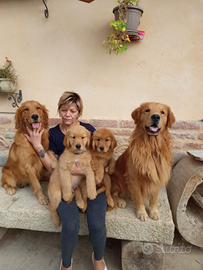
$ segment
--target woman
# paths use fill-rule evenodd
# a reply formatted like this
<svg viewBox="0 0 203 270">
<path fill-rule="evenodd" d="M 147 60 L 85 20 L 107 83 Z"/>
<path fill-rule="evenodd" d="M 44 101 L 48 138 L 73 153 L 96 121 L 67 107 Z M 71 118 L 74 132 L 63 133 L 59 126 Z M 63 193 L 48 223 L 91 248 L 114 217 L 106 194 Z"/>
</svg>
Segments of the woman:
<svg viewBox="0 0 203 270">
<path fill-rule="evenodd" d="M 93 134 L 95 128 L 89 124 L 81 122 L 77 119 L 82 115 L 83 107 L 83 103 L 81 98 L 77 93 L 71 92 L 64 92 L 58 103 L 58 111 L 62 121 L 55 127 L 50 129 L 50 145 L 49 149 L 55 153 L 58 158 L 61 155 L 65 147 L 63 141 L 67 130 L 76 125 L 82 125 Z M 92 255 L 93 264 L 95 270 L 107 270 L 103 257 L 106 240 L 106 232 L 105 219 L 107 203 L 105 193 L 102 193 L 97 196 L 95 200 L 88 200 L 88 206 L 86 212 L 89 231 L 89 239 L 94 251 Z M 74 198 L 70 204 L 62 200 L 58 207 L 58 211 L 62 224 L 62 229 L 60 239 L 62 255 L 60 270 L 71 270 L 71 264 L 73 251 L 76 246 L 78 241 L 79 223 L 79 211 Z M 32 131 L 28 129 L 29 135 L 24 134 L 39 155 L 44 166 L 52 173 L 51 163 L 49 157 L 41 145 L 41 136 L 44 130 L 40 131 L 40 127 Z M 84 175 L 84 173 L 77 162 L 75 168 L 70 172 L 74 175 Z"/>
</svg>

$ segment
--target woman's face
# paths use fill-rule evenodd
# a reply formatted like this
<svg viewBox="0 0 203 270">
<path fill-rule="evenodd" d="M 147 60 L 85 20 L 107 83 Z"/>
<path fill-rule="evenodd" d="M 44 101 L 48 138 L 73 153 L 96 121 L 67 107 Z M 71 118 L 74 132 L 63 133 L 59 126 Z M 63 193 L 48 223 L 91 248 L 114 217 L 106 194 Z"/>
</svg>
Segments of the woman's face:
<svg viewBox="0 0 203 270">
<path fill-rule="evenodd" d="M 59 114 L 60 114 L 62 119 L 62 123 L 64 123 L 66 125 L 71 126 L 69 125 L 73 125 L 75 124 L 77 120 L 80 115 L 77 107 L 75 103 L 71 104 L 70 106 L 66 105 L 62 105 L 60 109 L 59 110 Z"/>
</svg>

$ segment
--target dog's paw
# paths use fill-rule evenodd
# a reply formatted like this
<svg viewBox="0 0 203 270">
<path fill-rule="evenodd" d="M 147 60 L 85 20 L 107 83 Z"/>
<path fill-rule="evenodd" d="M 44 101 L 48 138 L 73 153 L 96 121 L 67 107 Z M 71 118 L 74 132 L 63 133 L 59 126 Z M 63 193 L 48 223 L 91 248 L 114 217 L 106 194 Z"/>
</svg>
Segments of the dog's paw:
<svg viewBox="0 0 203 270">
<path fill-rule="evenodd" d="M 112 167 L 114 168 L 110 167 L 108 169 L 108 174 L 111 175 L 114 173 L 115 169 L 116 168 Z"/>
<path fill-rule="evenodd" d="M 91 200 L 94 200 L 95 199 L 97 195 L 96 188 L 93 190 L 93 189 L 88 191 L 87 193 L 87 197 Z"/>
<path fill-rule="evenodd" d="M 125 208 L 126 207 L 126 203 L 124 199 L 120 198 L 118 198 L 118 207 L 121 208 Z"/>
<path fill-rule="evenodd" d="M 71 197 L 67 202 L 69 205 L 71 203 L 74 197 L 74 192 Z"/>
<path fill-rule="evenodd" d="M 14 195 L 16 193 L 16 189 L 11 187 L 8 187 L 6 191 L 7 194 L 10 195 Z"/>
<path fill-rule="evenodd" d="M 137 215 L 136 213 L 137 218 L 143 221 L 146 221 L 148 219 L 148 215 L 146 211 L 145 210 L 144 210 L 137 211 Z"/>
<path fill-rule="evenodd" d="M 55 156 L 54 152 L 53 152 L 49 150 L 48 152 L 47 150 L 47 153 L 50 159 L 51 163 L 52 170 L 53 169 L 55 169 L 57 164 L 57 158 Z"/>
<path fill-rule="evenodd" d="M 72 201 L 73 197 L 73 193 L 71 192 L 69 193 L 63 193 L 62 196 L 63 200 L 69 203 Z"/>
<path fill-rule="evenodd" d="M 84 200 L 84 206 L 82 210 L 84 213 L 86 211 L 87 207 L 87 200 Z"/>
<path fill-rule="evenodd" d="M 57 164 L 57 159 L 56 159 L 52 161 L 51 162 L 51 168 L 54 170 L 56 168 Z"/>
<path fill-rule="evenodd" d="M 114 202 L 112 197 L 110 196 L 108 196 L 107 199 L 107 203 L 110 207 L 114 207 Z"/>
<path fill-rule="evenodd" d="M 54 218 L 52 215 L 52 220 L 53 224 L 57 227 L 59 227 L 61 223 L 59 216 L 56 214 L 55 216 L 54 214 Z"/>
<path fill-rule="evenodd" d="M 79 208 L 83 210 L 84 208 L 84 201 L 82 200 L 77 200 L 76 203 Z"/>
<path fill-rule="evenodd" d="M 149 217 L 155 220 L 158 220 L 160 218 L 159 213 L 157 209 L 153 210 L 150 210 L 149 213 Z"/>
<path fill-rule="evenodd" d="M 38 197 L 38 200 L 40 204 L 44 205 L 48 205 L 49 200 L 48 199 L 45 195 Z"/>
<path fill-rule="evenodd" d="M 95 178 L 96 184 L 100 184 L 103 178 L 103 175 L 99 174 L 96 174 Z"/>
</svg>

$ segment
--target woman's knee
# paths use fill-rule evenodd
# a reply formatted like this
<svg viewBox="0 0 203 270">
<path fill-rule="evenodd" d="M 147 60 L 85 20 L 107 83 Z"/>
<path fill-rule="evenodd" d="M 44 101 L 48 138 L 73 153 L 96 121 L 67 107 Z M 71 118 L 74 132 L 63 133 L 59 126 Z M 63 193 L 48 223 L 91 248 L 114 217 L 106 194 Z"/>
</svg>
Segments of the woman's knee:
<svg viewBox="0 0 203 270">
<path fill-rule="evenodd" d="M 67 202 L 62 201 L 59 206 L 58 208 L 58 212 L 61 220 L 62 226 L 62 231 L 68 234 L 69 235 L 74 234 L 72 235 L 78 234 L 79 230 L 79 211 L 74 200 L 69 204 L 67 204 Z"/>
<path fill-rule="evenodd" d="M 72 235 L 70 236 L 77 235 L 78 235 L 79 229 L 79 220 L 77 220 L 77 219 L 73 221 L 74 220 L 69 220 L 68 218 L 64 220 L 62 220 L 62 229 L 63 233 L 65 233 L 67 235 Z"/>
<path fill-rule="evenodd" d="M 89 221 L 88 223 L 89 233 L 94 235 L 97 236 L 102 235 L 100 236 L 104 235 L 105 232 L 106 234 L 106 230 L 105 219 L 104 222 L 103 222 L 96 220 L 92 220 L 94 221 Z"/>
</svg>

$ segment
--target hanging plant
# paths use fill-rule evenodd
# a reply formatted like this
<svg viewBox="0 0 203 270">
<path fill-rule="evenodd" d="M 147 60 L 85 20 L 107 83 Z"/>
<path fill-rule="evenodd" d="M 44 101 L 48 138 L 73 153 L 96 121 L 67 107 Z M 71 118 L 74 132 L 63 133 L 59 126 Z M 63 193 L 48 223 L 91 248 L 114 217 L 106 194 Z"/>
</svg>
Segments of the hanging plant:
<svg viewBox="0 0 203 270">
<path fill-rule="evenodd" d="M 12 61 L 10 61 L 6 56 L 6 63 L 1 67 L 0 68 L 0 92 L 13 92 L 16 90 L 17 82 L 18 75 L 16 75 L 16 71 L 14 68 Z"/>
<path fill-rule="evenodd" d="M 119 7 L 114 8 L 113 12 L 115 15 L 115 19 L 117 20 L 110 22 L 110 26 L 112 30 L 111 34 L 106 36 L 108 42 L 104 41 L 103 42 L 103 49 L 108 49 L 110 55 L 112 52 L 117 55 L 122 53 L 127 50 L 127 42 L 131 42 L 131 37 L 136 35 L 136 31 L 139 24 L 139 19 L 143 12 L 143 10 L 139 7 L 135 7 L 132 3 L 136 3 L 136 6 L 138 5 L 139 0 L 126 0 L 120 1 L 122 0 L 115 0 L 119 3 Z M 132 21 L 133 25 L 135 25 L 135 29 L 134 31 L 127 29 L 127 21 L 129 25 L 129 21 L 127 20 Z M 135 17 L 134 15 L 130 17 L 128 16 L 131 11 L 132 10 L 134 14 L 136 11 Z M 136 20 L 135 22 L 134 17 Z"/>
</svg>

